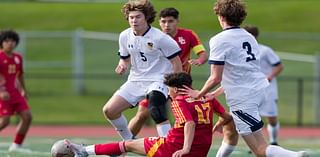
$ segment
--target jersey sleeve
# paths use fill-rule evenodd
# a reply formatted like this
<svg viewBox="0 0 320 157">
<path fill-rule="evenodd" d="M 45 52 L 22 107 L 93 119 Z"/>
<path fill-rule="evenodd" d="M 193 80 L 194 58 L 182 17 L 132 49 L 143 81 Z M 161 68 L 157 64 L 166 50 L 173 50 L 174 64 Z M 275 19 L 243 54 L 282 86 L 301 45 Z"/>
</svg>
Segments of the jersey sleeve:
<svg viewBox="0 0 320 157">
<path fill-rule="evenodd" d="M 281 62 L 281 61 L 278 55 L 270 48 L 268 48 L 268 52 L 270 53 L 267 54 L 267 58 L 270 63 L 272 66 L 276 66 L 282 63 Z"/>
<path fill-rule="evenodd" d="M 205 51 L 205 49 L 202 43 L 201 42 L 200 38 L 198 36 L 195 32 L 191 31 L 190 36 L 190 42 L 192 49 L 193 52 L 198 55 L 200 53 Z"/>
<path fill-rule="evenodd" d="M 210 48 L 209 63 L 210 64 L 220 65 L 224 65 L 224 63 L 226 59 L 227 52 L 229 51 L 230 47 L 229 45 L 228 47 L 226 43 L 222 43 L 218 38 L 213 37 L 210 41 L 209 44 Z"/>
<path fill-rule="evenodd" d="M 128 51 L 127 46 L 130 46 L 126 44 L 128 44 L 126 32 L 122 32 L 121 34 L 120 32 L 119 39 L 119 54 L 120 58 L 125 59 L 129 57 L 130 55 Z"/>
<path fill-rule="evenodd" d="M 225 111 L 224 107 L 220 104 L 220 102 L 215 99 L 211 101 L 213 108 L 214 112 L 221 114 L 223 114 Z"/>
<path fill-rule="evenodd" d="M 180 47 L 179 46 L 174 39 L 173 39 L 168 35 L 165 34 L 159 41 L 159 45 L 162 52 L 166 58 L 171 59 L 177 56 L 178 56 L 181 51 Z"/>
</svg>

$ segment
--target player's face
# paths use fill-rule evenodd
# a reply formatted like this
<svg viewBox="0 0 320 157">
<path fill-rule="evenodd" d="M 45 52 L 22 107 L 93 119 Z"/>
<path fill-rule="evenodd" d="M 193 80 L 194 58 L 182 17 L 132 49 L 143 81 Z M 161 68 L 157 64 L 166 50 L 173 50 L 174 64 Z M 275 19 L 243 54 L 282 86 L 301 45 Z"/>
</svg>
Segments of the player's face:
<svg viewBox="0 0 320 157">
<path fill-rule="evenodd" d="M 14 40 L 10 39 L 7 39 L 3 41 L 2 46 L 2 50 L 6 52 L 12 52 L 13 50 L 16 46 L 16 42 Z"/>
<path fill-rule="evenodd" d="M 171 16 L 167 16 L 169 17 L 161 17 L 159 21 L 160 26 L 163 32 L 164 32 L 172 36 L 174 36 L 176 32 L 178 22 L 179 22 L 178 20 Z"/>
<path fill-rule="evenodd" d="M 128 18 L 129 24 L 130 26 L 137 35 L 142 35 L 138 33 L 144 33 L 148 28 L 148 24 L 145 17 L 143 13 L 139 11 L 132 11 L 130 12 L 129 13 Z"/>
</svg>

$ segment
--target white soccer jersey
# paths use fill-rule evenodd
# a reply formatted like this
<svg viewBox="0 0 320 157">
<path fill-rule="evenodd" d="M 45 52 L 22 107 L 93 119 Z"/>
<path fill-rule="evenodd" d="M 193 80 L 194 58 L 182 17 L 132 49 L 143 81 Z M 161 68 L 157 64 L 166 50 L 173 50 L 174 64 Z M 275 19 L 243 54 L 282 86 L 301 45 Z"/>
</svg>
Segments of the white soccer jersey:
<svg viewBox="0 0 320 157">
<path fill-rule="evenodd" d="M 119 39 L 119 54 L 122 59 L 130 57 L 131 66 L 130 73 L 127 80 L 136 81 L 163 81 L 164 75 L 168 73 L 173 72 L 172 65 L 170 59 L 178 55 L 180 51 L 178 44 L 168 35 L 156 28 L 152 27 L 142 36 L 136 36 L 131 28 L 129 28 L 121 32 Z"/>
<path fill-rule="evenodd" d="M 233 27 L 225 30 L 210 39 L 209 46 L 210 44 L 210 51 L 209 64 L 224 65 L 222 80 L 221 84 L 225 91 L 227 101 L 229 105 L 242 102 L 252 98 L 256 91 L 266 87 L 269 84 L 267 80 L 265 75 L 261 72 L 260 67 L 260 59 L 257 40 L 245 30 L 241 28 L 237 27 Z"/>
<path fill-rule="evenodd" d="M 277 54 L 269 47 L 261 44 L 259 44 L 259 49 L 261 56 L 261 69 L 262 71 L 266 76 L 270 74 L 274 66 L 281 64 L 281 61 Z M 277 81 L 275 77 L 271 80 L 270 84 L 267 89 L 268 94 L 268 98 L 272 99 L 274 102 L 274 99 L 278 99 L 278 96 Z"/>
</svg>

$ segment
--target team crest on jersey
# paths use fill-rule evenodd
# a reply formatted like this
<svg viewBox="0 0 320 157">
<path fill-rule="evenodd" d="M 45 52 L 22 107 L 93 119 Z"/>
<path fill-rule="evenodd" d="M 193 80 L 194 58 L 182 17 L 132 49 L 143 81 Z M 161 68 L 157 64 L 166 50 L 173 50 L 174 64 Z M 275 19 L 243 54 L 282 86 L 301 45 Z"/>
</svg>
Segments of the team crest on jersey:
<svg viewBox="0 0 320 157">
<path fill-rule="evenodd" d="M 20 64 L 20 61 L 18 57 L 14 57 L 14 60 L 16 64 Z"/>
<path fill-rule="evenodd" d="M 153 49 L 153 43 L 149 42 L 148 41 L 147 46 L 149 49 Z"/>
<path fill-rule="evenodd" d="M 186 44 L 186 40 L 182 37 L 180 37 L 182 36 L 178 37 L 178 41 L 181 45 Z"/>
</svg>

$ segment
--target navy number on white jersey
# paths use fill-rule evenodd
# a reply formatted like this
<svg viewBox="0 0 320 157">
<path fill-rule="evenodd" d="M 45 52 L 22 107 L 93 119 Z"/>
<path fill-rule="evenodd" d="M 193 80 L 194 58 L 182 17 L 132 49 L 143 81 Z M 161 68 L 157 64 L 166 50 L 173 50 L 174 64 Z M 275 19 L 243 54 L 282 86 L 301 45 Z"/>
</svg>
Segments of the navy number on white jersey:
<svg viewBox="0 0 320 157">
<path fill-rule="evenodd" d="M 246 58 L 246 62 L 253 61 L 251 60 L 256 60 L 255 56 L 252 52 L 252 50 L 251 46 L 249 42 L 244 42 L 242 45 L 243 49 L 246 49 L 247 50 L 247 54 L 250 55 Z"/>
<path fill-rule="evenodd" d="M 147 59 L 143 52 L 140 52 L 141 60 L 145 62 L 147 61 Z"/>
</svg>

